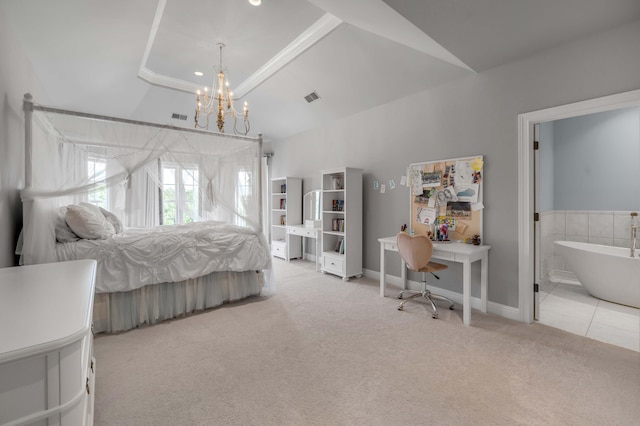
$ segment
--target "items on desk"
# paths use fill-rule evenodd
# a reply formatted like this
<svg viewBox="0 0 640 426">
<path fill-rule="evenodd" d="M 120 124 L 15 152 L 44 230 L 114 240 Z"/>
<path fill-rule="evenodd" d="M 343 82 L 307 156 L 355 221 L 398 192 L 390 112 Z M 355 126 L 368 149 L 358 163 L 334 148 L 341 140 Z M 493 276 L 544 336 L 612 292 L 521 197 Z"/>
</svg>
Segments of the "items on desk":
<svg viewBox="0 0 640 426">
<path fill-rule="evenodd" d="M 449 224 L 447 223 L 442 223 L 438 228 L 438 241 L 449 241 L 449 237 L 448 233 L 449 229 Z"/>
<path fill-rule="evenodd" d="M 480 240 L 480 234 L 473 234 L 471 237 L 467 238 L 467 240 L 468 244 L 472 244 L 475 246 L 479 246 L 481 241 Z"/>
<path fill-rule="evenodd" d="M 405 232 L 407 227 L 406 223 L 405 225 L 404 223 L 401 227 L 401 232 Z"/>
</svg>

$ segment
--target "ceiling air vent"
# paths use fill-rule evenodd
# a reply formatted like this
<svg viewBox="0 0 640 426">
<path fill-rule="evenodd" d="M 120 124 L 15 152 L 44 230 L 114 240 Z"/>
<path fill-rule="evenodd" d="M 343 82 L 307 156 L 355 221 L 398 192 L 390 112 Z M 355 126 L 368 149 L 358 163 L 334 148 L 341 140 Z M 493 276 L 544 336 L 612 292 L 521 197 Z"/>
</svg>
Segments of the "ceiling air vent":
<svg viewBox="0 0 640 426">
<path fill-rule="evenodd" d="M 177 113 L 173 113 L 172 115 L 172 119 L 186 120 L 187 119 L 187 115 L 182 115 Z"/>
<path fill-rule="evenodd" d="M 305 100 L 310 103 L 318 99 L 319 99 L 319 95 L 314 91 L 309 94 L 305 96 Z"/>
</svg>

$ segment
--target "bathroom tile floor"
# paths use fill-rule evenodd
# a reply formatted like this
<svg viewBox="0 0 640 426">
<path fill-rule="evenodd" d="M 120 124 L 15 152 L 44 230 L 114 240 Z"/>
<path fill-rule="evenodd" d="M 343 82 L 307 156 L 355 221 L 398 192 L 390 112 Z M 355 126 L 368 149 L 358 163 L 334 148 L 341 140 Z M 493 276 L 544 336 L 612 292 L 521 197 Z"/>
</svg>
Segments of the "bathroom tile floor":
<svg viewBox="0 0 640 426">
<path fill-rule="evenodd" d="M 597 340 L 640 352 L 640 309 L 616 304 L 601 300 L 590 296 L 580 285 L 564 283 L 551 283 L 545 287 L 547 292 L 540 291 L 540 304 L 539 323 Z"/>
</svg>

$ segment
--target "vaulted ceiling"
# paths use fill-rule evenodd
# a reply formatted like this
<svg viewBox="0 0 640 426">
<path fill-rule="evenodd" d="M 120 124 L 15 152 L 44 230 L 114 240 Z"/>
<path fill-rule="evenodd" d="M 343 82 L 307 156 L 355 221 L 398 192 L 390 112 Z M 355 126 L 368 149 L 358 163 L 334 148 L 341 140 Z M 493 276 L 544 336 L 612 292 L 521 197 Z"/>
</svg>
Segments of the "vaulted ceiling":
<svg viewBox="0 0 640 426">
<path fill-rule="evenodd" d="M 0 0 L 0 12 L 29 58 L 53 106 L 80 111 L 193 127 L 196 89 L 210 86 L 220 59 L 218 43 L 224 43 L 223 62 L 236 99 L 249 102 L 251 134 L 262 133 L 266 140 L 278 139 L 435 86 L 527 57 L 532 54 L 640 19 L 640 1 L 634 0 L 266 0 L 256 7 L 243 0 Z M 308 104 L 304 97 L 315 90 L 320 99 Z M 172 112 L 187 116 L 187 121 L 172 119 Z M 201 77 L 194 75 L 195 70 L 205 74 Z"/>
</svg>

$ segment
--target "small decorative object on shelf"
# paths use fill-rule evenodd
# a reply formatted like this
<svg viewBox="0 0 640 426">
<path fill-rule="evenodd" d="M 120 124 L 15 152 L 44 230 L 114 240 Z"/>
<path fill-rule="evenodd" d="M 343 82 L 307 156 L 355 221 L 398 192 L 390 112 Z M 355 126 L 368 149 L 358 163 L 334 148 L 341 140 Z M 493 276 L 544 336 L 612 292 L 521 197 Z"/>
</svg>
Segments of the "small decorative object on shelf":
<svg viewBox="0 0 640 426">
<path fill-rule="evenodd" d="M 470 238 L 470 240 L 471 244 L 476 245 L 480 245 L 481 243 L 481 239 L 479 234 L 473 234 Z"/>
<path fill-rule="evenodd" d="M 333 177 L 332 184 L 334 190 L 343 190 L 344 188 L 344 179 L 341 177 Z"/>
</svg>

